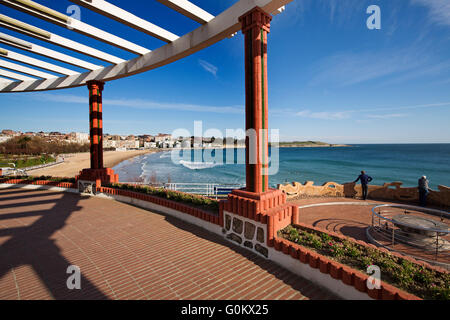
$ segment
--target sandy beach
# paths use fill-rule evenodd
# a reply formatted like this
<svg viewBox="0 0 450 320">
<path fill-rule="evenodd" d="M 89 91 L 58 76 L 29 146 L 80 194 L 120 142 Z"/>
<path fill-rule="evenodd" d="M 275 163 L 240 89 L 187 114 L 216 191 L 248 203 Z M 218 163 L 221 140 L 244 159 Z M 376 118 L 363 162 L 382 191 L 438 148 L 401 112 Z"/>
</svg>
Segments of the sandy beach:
<svg viewBox="0 0 450 320">
<path fill-rule="evenodd" d="M 64 162 L 60 164 L 46 168 L 30 171 L 28 171 L 28 174 L 34 176 L 42 176 L 40 175 L 59 177 L 73 177 L 79 174 L 82 169 L 90 167 L 90 152 L 74 154 L 64 156 Z M 157 152 L 157 150 L 135 150 L 131 151 L 110 151 L 104 152 L 104 166 L 111 168 L 123 161 L 140 155 Z"/>
</svg>

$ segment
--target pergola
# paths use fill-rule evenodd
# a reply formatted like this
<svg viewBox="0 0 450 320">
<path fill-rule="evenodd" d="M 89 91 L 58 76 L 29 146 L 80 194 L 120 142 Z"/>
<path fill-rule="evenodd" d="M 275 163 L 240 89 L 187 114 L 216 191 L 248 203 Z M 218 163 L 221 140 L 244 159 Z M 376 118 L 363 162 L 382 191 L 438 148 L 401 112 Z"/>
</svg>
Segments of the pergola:
<svg viewBox="0 0 450 320">
<path fill-rule="evenodd" d="M 127 40 L 125 35 L 121 37 L 69 16 L 30 0 L 0 0 L 0 4 L 4 5 L 62 27 L 66 27 L 73 31 L 101 41 L 134 54 L 134 58 L 127 60 L 59 35 L 6 15 L 0 13 L 0 26 L 21 34 L 89 56 L 105 62 L 103 67 L 58 51 L 0 32 L 0 43 L 55 60 L 51 63 L 0 47 L 0 92 L 15 92 L 42 91 L 69 88 L 86 85 L 89 89 L 91 158 L 91 167 L 82 171 L 77 180 L 98 183 L 119 181 L 112 169 L 104 168 L 102 145 L 102 93 L 105 83 L 160 67 L 188 56 L 234 34 L 241 30 L 245 37 L 246 130 L 252 130 L 256 133 L 253 139 L 246 138 L 246 190 L 234 190 L 231 196 L 237 199 L 236 205 L 240 206 L 244 198 L 259 201 L 271 200 L 266 209 L 282 205 L 283 199 L 279 192 L 268 188 L 268 154 L 267 35 L 270 30 L 270 23 L 272 16 L 283 11 L 285 5 L 293 0 L 241 0 L 215 17 L 187 0 L 156 0 L 171 9 L 201 24 L 198 28 L 184 35 L 177 35 L 137 16 L 104 0 L 69 0 L 74 3 L 96 12 L 148 35 L 164 41 L 166 44 L 153 50 L 141 46 Z M 86 70 L 85 72 L 77 72 L 60 65 L 61 62 Z M 57 76 L 33 68 L 37 67 L 61 75 Z"/>
</svg>

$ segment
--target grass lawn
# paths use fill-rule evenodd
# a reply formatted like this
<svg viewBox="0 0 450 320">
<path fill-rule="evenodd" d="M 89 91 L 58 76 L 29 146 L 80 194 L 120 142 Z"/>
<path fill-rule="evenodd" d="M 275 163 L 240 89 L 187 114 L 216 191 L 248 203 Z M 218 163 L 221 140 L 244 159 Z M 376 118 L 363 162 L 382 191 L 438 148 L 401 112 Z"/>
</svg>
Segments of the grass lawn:
<svg viewBox="0 0 450 320">
<path fill-rule="evenodd" d="M 8 164 L 10 163 L 14 163 L 17 169 L 35 166 L 49 163 L 56 162 L 56 159 L 52 157 L 47 155 L 43 155 L 39 157 L 21 156 L 13 156 L 5 157 L 4 155 L 0 155 L 0 167 L 10 167 L 12 166 Z"/>
</svg>

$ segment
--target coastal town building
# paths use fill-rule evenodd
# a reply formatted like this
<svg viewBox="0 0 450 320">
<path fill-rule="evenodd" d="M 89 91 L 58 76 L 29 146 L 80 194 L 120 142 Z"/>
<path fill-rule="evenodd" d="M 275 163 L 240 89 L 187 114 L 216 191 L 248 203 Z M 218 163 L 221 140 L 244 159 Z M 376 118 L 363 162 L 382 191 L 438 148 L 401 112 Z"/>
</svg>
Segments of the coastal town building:
<svg viewBox="0 0 450 320">
<path fill-rule="evenodd" d="M 163 148 L 170 148 L 174 147 L 176 143 L 170 134 L 159 133 L 157 136 L 149 134 L 138 135 L 117 135 L 103 134 L 103 148 L 111 150 L 117 149 L 132 150 L 140 149 Z M 80 132 L 60 133 L 62 132 L 42 132 L 44 131 L 36 132 L 28 131 L 24 133 L 8 129 L 3 129 L 0 134 L 0 143 L 5 142 L 12 138 L 17 136 L 38 137 L 47 142 L 60 142 L 85 144 L 90 142 L 90 137 L 88 133 Z"/>
<path fill-rule="evenodd" d="M 148 134 L 136 135 L 131 134 L 127 135 L 123 135 L 103 134 L 103 141 L 102 143 L 103 149 L 112 150 L 129 150 L 146 149 L 161 148 L 165 149 L 176 148 L 212 148 L 231 147 L 235 146 L 240 147 L 245 147 L 245 140 L 238 140 L 234 138 L 197 137 L 173 137 L 171 134 L 159 133 L 155 135 Z M 0 135 L 0 143 L 4 142 L 16 136 L 26 136 L 30 137 L 34 136 L 39 137 L 48 142 L 60 142 L 85 144 L 90 142 L 90 137 L 88 133 L 80 132 L 76 132 L 64 133 L 55 131 L 53 132 L 36 132 L 28 131 L 24 133 L 8 129 L 4 129 Z"/>
<path fill-rule="evenodd" d="M 144 142 L 144 149 L 148 149 L 155 148 L 157 147 L 156 142 Z"/>
<path fill-rule="evenodd" d="M 78 143 L 88 143 L 89 141 L 89 134 L 87 133 L 82 133 L 76 132 L 75 135 L 75 141 Z"/>
<path fill-rule="evenodd" d="M 0 137 L 0 143 L 6 142 L 7 141 L 13 137 L 10 136 L 1 134 Z"/>
<path fill-rule="evenodd" d="M 6 129 L 2 130 L 1 134 L 3 135 L 12 137 L 13 136 L 21 135 L 21 132 L 17 132 L 9 129 Z"/>
<path fill-rule="evenodd" d="M 158 135 L 153 138 L 155 139 L 154 141 L 158 143 L 165 142 L 173 141 L 172 140 L 172 135 L 168 134 L 164 134 L 160 133 Z"/>
<path fill-rule="evenodd" d="M 85 133 L 77 132 L 71 132 L 71 133 L 64 135 L 64 139 L 68 142 L 74 143 L 78 143 L 82 144 L 89 143 L 89 134 Z M 37 135 L 42 137 L 44 133 L 37 133 L 39 134 Z"/>
</svg>

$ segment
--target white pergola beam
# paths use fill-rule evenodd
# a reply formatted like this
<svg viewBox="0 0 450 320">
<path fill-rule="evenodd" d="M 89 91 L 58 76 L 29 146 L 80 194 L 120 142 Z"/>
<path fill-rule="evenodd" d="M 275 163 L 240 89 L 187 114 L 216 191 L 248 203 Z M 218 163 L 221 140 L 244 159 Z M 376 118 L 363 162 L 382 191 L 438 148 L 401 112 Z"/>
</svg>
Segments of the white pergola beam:
<svg viewBox="0 0 450 320">
<path fill-rule="evenodd" d="M 4 43 L 5 42 L 9 45 L 11 45 L 18 48 L 25 49 L 30 49 L 32 48 L 32 44 L 31 43 L 18 38 L 13 37 L 7 34 L 0 32 L 0 42 Z"/>
<path fill-rule="evenodd" d="M 65 75 L 75 75 L 80 73 L 63 67 L 62 67 L 37 59 L 24 55 L 8 50 L 7 51 L 7 55 L 1 55 L 8 59 L 34 66 L 43 69 L 53 72 Z M 0 48 L 0 50 L 3 49 L 4 48 Z"/>
<path fill-rule="evenodd" d="M 184 15 L 189 18 L 202 24 L 208 23 L 210 21 L 215 18 L 214 16 L 192 3 L 186 0 L 158 0 L 159 2 L 172 9 Z"/>
<path fill-rule="evenodd" d="M 1 43 L 20 49 L 43 56 L 78 67 L 89 70 L 94 70 L 99 69 L 103 66 L 93 64 L 77 58 L 40 46 L 36 44 L 25 41 L 0 32 L 0 43 Z"/>
<path fill-rule="evenodd" d="M 274 16 L 284 12 L 285 10 L 285 6 L 283 6 L 279 8 L 273 12 L 272 11 L 272 15 L 274 15 Z"/>
<path fill-rule="evenodd" d="M 159 39 L 168 43 L 174 41 L 180 37 L 143 19 L 106 1 L 102 0 L 70 0 L 70 1 L 87 8 L 98 13 L 108 17 L 116 21 L 120 22 L 137 30 Z"/>
<path fill-rule="evenodd" d="M 114 46 L 138 55 L 144 55 L 152 51 L 134 43 L 124 39 L 102 30 L 97 28 L 75 19 L 71 19 L 70 27 L 74 29 L 73 30 L 85 35 L 104 42 Z"/>
<path fill-rule="evenodd" d="M 122 49 L 138 55 L 143 55 L 149 53 L 150 50 L 100 29 L 85 23 L 79 20 L 71 18 L 61 14 L 58 14 L 68 19 L 59 18 L 58 15 L 53 13 L 55 11 L 49 8 L 29 0 L 0 0 L 0 3 L 20 11 L 34 16 L 62 27 L 69 28 L 79 33 Z M 24 3 L 27 3 L 31 5 L 25 5 Z"/>
<path fill-rule="evenodd" d="M 21 81 L 35 81 L 36 79 L 13 72 L 7 70 L 1 69 L 0 70 L 0 76 Z M 12 84 L 9 82 L 5 82 L 1 84 L 9 85 Z"/>
<path fill-rule="evenodd" d="M 181 37 L 175 41 L 167 44 L 143 56 L 132 59 L 120 65 L 114 65 L 75 76 L 70 76 L 63 78 L 40 80 L 28 81 L 20 83 L 14 82 L 10 84 L 0 84 L 0 92 L 20 92 L 54 90 L 82 86 L 86 85 L 87 82 L 93 80 L 106 82 L 130 76 L 152 70 L 179 60 L 214 44 L 226 38 L 230 35 L 241 30 L 241 25 L 238 18 L 258 6 L 267 13 L 271 13 L 275 11 L 279 8 L 289 3 L 294 0 L 241 0 L 223 12 L 208 23 Z"/>
<path fill-rule="evenodd" d="M 0 14 L 0 25 L 11 30 L 27 35 L 40 40 L 46 41 L 53 44 L 87 55 L 113 64 L 119 64 L 126 61 L 122 59 L 109 54 L 88 46 L 82 44 L 64 37 L 59 36 L 53 33 L 40 29 L 39 30 L 49 35 L 47 36 L 41 36 L 39 33 L 30 31 L 30 28 L 37 28 L 33 26 Z M 8 20 L 1 20 L 2 16 L 8 18 Z"/>
<path fill-rule="evenodd" d="M 0 59 L 0 67 L 4 68 L 23 73 L 29 75 L 44 79 L 57 78 L 57 76 L 37 70 L 21 65 L 4 60 Z"/>
<path fill-rule="evenodd" d="M 0 83 L 3 83 L 8 84 L 12 82 L 14 82 L 6 78 L 0 77 Z"/>
</svg>

